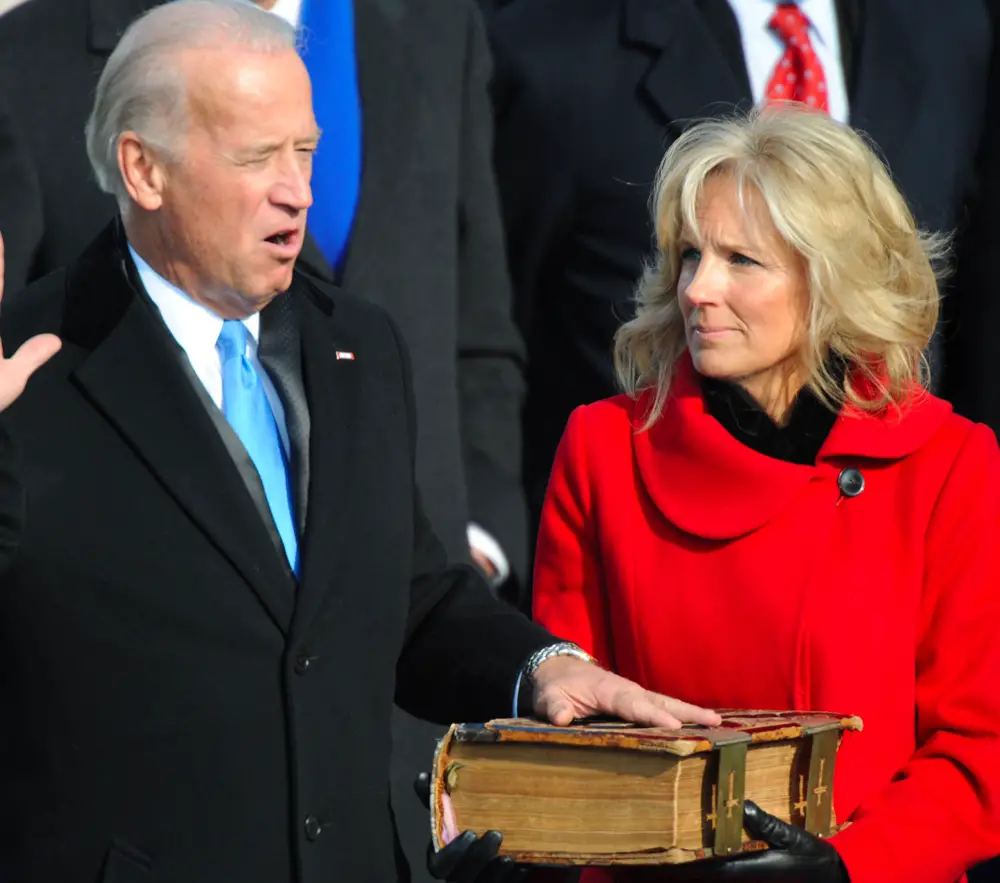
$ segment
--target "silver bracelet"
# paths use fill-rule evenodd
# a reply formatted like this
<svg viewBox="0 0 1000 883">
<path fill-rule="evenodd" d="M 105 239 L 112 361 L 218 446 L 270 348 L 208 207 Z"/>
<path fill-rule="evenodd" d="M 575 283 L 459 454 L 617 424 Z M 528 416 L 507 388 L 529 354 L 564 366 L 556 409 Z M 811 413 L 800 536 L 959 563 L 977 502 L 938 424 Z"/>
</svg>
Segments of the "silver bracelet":
<svg viewBox="0 0 1000 883">
<path fill-rule="evenodd" d="M 524 666 L 523 670 L 524 676 L 531 681 L 537 669 L 545 661 L 558 656 L 571 656 L 592 664 L 596 664 L 596 659 L 576 644 L 569 642 L 560 642 L 540 649 L 531 655 Z"/>
</svg>

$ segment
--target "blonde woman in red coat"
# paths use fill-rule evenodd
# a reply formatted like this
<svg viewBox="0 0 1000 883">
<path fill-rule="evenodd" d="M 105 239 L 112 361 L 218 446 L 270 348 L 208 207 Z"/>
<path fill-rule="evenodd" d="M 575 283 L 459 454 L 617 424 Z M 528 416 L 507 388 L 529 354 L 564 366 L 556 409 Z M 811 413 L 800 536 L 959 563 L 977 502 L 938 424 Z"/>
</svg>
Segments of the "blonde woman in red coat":
<svg viewBox="0 0 1000 883">
<path fill-rule="evenodd" d="M 789 106 L 693 127 L 670 148 L 658 176 L 654 217 L 660 253 L 639 287 L 637 316 L 616 337 L 616 359 L 627 394 L 578 409 L 568 422 L 550 481 L 537 548 L 534 611 L 540 623 L 595 655 L 603 664 L 651 689 L 708 707 L 830 710 L 862 716 L 865 732 L 847 736 L 839 756 L 834 790 L 837 819 L 853 823 L 828 841 L 817 840 L 747 805 L 746 824 L 775 849 L 662 873 L 664 879 L 840 883 L 953 883 L 974 863 L 1000 853 L 1000 457 L 992 431 L 954 414 L 949 404 L 924 391 L 922 355 L 937 320 L 939 291 L 932 266 L 943 244 L 920 233 L 884 168 L 858 135 L 822 115 Z M 608 876 L 607 871 L 589 870 L 585 882 Z"/>
</svg>

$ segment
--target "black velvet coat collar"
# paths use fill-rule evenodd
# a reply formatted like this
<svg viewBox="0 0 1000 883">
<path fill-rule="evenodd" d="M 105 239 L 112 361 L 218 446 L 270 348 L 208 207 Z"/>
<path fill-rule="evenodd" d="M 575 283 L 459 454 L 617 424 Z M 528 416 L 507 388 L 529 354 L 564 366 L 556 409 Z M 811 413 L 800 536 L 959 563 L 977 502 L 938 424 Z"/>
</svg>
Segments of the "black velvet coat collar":
<svg viewBox="0 0 1000 883">
<path fill-rule="evenodd" d="M 755 451 L 771 458 L 802 465 L 813 465 L 837 418 L 837 413 L 829 408 L 807 387 L 800 392 L 793 403 L 785 426 L 779 426 L 746 390 L 735 383 L 702 377 L 701 384 L 707 410 L 735 439 Z M 846 370 L 840 360 L 830 366 L 835 377 L 842 383 Z"/>
</svg>

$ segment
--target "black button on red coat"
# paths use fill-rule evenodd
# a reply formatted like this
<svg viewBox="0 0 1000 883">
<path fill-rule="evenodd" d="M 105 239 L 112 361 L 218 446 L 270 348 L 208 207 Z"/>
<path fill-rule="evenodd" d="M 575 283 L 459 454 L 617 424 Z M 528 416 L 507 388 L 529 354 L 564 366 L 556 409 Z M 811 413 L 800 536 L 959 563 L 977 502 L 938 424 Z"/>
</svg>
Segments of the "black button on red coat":
<svg viewBox="0 0 1000 883">
<path fill-rule="evenodd" d="M 865 487 L 865 480 L 863 475 L 860 470 L 854 467 L 848 467 L 841 471 L 838 477 L 838 487 L 841 493 L 846 497 L 855 497 L 862 493 Z"/>
</svg>

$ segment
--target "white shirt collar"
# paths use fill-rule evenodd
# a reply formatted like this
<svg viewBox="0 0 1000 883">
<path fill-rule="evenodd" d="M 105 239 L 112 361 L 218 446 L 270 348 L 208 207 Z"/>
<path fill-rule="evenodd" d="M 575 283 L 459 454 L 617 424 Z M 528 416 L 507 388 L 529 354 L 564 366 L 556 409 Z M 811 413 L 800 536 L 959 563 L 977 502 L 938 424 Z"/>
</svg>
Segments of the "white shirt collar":
<svg viewBox="0 0 1000 883">
<path fill-rule="evenodd" d="M 217 342 L 224 320 L 162 277 L 129 245 L 129 250 L 145 290 L 157 308 L 169 331 L 185 353 L 191 368 L 211 399 L 219 409 L 223 409 L 223 382 L 221 357 L 217 348 Z M 286 456 L 290 456 L 290 446 L 283 404 L 272 382 L 257 357 L 257 345 L 260 327 L 260 316 L 256 313 L 242 321 L 248 331 L 245 356 L 252 364 L 260 377 L 279 431 Z"/>
<path fill-rule="evenodd" d="M 202 304 L 194 300 L 182 290 L 159 275 L 129 244 L 129 250 L 145 290 L 158 309 L 172 335 L 193 361 L 204 354 L 215 352 L 217 341 L 222 329 L 224 320 Z M 259 336 L 260 316 L 256 313 L 243 320 L 255 347 Z"/>
</svg>

